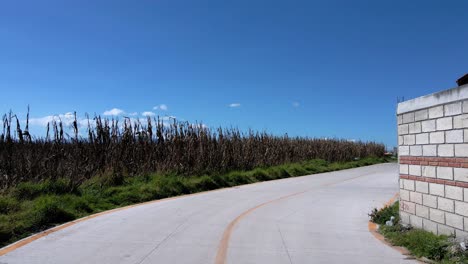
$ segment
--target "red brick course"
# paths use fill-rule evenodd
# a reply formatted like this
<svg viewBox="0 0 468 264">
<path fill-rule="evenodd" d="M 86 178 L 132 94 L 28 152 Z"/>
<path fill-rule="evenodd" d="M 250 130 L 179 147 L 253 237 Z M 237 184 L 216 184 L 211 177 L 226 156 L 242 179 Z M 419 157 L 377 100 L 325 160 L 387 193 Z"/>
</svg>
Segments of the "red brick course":
<svg viewBox="0 0 468 264">
<path fill-rule="evenodd" d="M 419 165 L 439 166 L 448 167 L 464 168 L 468 168 L 468 158 L 461 158 L 439 157 L 421 157 L 405 156 L 401 156 L 400 159 L 400 164 Z"/>
<path fill-rule="evenodd" d="M 468 188 L 468 182 L 464 182 L 449 180 L 433 178 L 421 176 L 416 176 L 410 175 L 400 174 L 400 179 L 405 179 L 418 181 L 432 183 L 442 184 L 446 185 L 455 186 L 461 187 Z"/>
</svg>

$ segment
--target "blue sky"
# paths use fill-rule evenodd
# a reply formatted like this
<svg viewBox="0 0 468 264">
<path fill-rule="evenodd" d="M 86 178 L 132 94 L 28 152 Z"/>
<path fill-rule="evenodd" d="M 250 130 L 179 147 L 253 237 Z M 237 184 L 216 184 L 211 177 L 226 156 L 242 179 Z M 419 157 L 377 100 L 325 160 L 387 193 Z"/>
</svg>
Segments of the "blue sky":
<svg viewBox="0 0 468 264">
<path fill-rule="evenodd" d="M 85 113 L 102 114 L 115 108 L 140 117 L 145 112 L 172 116 L 193 122 L 201 121 L 209 126 L 236 126 L 242 129 L 264 130 L 277 134 L 287 133 L 293 136 L 330 137 L 381 141 L 390 147 L 396 144 L 395 110 L 397 97 L 412 98 L 456 86 L 455 79 L 468 72 L 467 29 L 466 11 L 468 4 L 465 0 L 443 1 L 243 1 L 177 1 L 173 0 L 147 1 L 45 1 L 3 1 L 0 8 L 0 112 L 4 113 L 11 109 L 22 116 L 30 104 L 36 132 L 45 131 L 41 124 L 49 116 L 75 111 L 82 117 Z"/>
</svg>

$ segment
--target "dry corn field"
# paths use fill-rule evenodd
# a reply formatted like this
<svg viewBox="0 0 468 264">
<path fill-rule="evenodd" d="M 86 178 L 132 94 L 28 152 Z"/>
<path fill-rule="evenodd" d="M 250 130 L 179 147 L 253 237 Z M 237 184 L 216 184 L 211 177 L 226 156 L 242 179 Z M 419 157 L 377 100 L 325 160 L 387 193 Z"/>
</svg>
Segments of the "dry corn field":
<svg viewBox="0 0 468 264">
<path fill-rule="evenodd" d="M 384 145 L 372 142 L 353 142 L 335 139 L 329 140 L 312 138 L 280 136 L 250 131 L 244 133 L 235 128 L 223 129 L 211 129 L 199 124 L 193 124 L 172 120 L 169 125 L 158 118 L 148 118 L 141 121 L 126 119 L 106 119 L 99 116 L 89 119 L 88 126 L 80 126 L 76 120 L 67 128 L 60 120 L 49 123 L 43 137 L 33 137 L 29 132 L 29 118 L 22 124 L 14 114 L 10 113 L 3 116 L 3 129 L 0 136 L 0 188 L 4 189 L 25 181 L 37 182 L 65 178 L 70 182 L 70 188 L 75 188 L 88 179 L 95 176 L 110 177 L 117 180 L 136 175 L 155 172 L 164 173 L 172 173 L 186 176 L 207 174 L 222 173 L 233 170 L 248 170 L 254 168 L 315 159 L 322 159 L 332 162 L 348 161 L 361 157 L 373 156 L 382 157 L 385 149 Z"/>
</svg>

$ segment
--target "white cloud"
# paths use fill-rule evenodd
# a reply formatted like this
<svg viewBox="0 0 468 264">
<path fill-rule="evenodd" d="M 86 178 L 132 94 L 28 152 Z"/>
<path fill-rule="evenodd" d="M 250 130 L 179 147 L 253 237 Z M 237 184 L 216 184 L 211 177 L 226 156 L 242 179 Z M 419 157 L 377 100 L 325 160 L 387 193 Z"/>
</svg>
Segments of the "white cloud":
<svg viewBox="0 0 468 264">
<path fill-rule="evenodd" d="M 46 125 L 54 120 L 54 116 L 44 116 L 46 117 L 35 118 L 31 118 L 29 119 L 29 123 L 32 125 L 42 126 L 46 126 Z"/>
<path fill-rule="evenodd" d="M 45 127 L 49 123 L 55 120 L 57 122 L 62 121 L 63 124 L 67 126 L 73 124 L 74 118 L 74 113 L 70 112 L 68 112 L 64 114 L 55 115 L 51 115 L 38 118 L 30 118 L 28 122 L 32 125 L 43 126 Z M 77 120 L 79 124 L 81 120 Z"/>
<path fill-rule="evenodd" d="M 148 111 L 144 112 L 143 111 L 142 116 L 148 117 L 151 117 L 157 115 L 153 112 Z"/>
<path fill-rule="evenodd" d="M 159 104 L 161 105 L 154 106 L 153 109 L 154 110 L 158 110 L 167 111 L 168 109 L 167 105 L 163 104 Z"/>
<path fill-rule="evenodd" d="M 62 115 L 59 115 L 60 118 L 71 119 L 75 118 L 74 117 L 74 113 L 70 112 L 68 112 Z"/>
<path fill-rule="evenodd" d="M 103 115 L 108 116 L 116 116 L 121 115 L 126 113 L 122 110 L 117 108 L 113 108 L 113 109 L 105 111 L 103 114 Z"/>
<path fill-rule="evenodd" d="M 294 102 L 293 101 L 292 106 L 296 108 L 300 106 L 300 103 L 298 102 Z"/>
<path fill-rule="evenodd" d="M 129 116 L 137 116 L 138 114 L 138 112 L 131 112 L 133 113 L 128 113 Z"/>
<path fill-rule="evenodd" d="M 228 105 L 230 106 L 228 107 L 234 108 L 239 107 L 242 105 L 239 103 L 232 103 Z"/>
</svg>

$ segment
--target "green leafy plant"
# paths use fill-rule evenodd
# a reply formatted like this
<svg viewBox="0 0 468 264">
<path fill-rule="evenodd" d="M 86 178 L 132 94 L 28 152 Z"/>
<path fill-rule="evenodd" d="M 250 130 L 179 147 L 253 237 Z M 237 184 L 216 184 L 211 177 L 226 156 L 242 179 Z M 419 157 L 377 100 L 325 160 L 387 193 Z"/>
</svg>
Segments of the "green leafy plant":
<svg viewBox="0 0 468 264">
<path fill-rule="evenodd" d="M 393 217 L 394 217 L 394 219 L 393 223 L 395 224 L 399 223 L 400 219 L 399 214 L 399 202 L 396 202 L 393 204 L 385 207 L 381 209 L 374 208 L 370 214 L 369 215 L 371 219 L 371 221 L 380 225 L 383 225 Z"/>
</svg>

